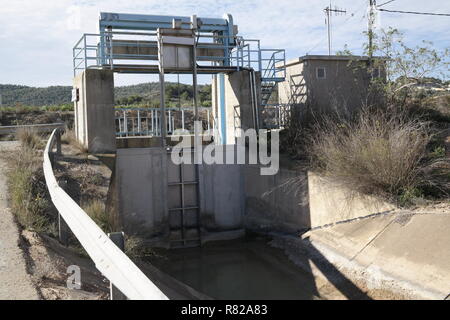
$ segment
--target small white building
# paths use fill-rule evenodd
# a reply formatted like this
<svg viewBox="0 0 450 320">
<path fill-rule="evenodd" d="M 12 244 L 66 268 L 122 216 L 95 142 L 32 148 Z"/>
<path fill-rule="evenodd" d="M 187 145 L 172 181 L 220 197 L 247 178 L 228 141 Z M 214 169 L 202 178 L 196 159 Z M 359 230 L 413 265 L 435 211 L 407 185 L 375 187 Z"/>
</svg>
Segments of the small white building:
<svg viewBox="0 0 450 320">
<path fill-rule="evenodd" d="M 322 109 L 327 108 L 352 109 L 357 108 L 367 101 L 369 84 L 373 78 L 385 78 L 384 64 L 378 62 L 382 61 L 380 57 L 375 58 L 374 67 L 369 70 L 369 58 L 365 56 L 346 56 L 336 55 L 332 56 L 324 55 L 307 55 L 302 57 L 291 60 L 286 63 L 286 80 L 278 84 L 278 95 L 280 104 L 301 105 L 307 104 L 315 108 Z"/>
</svg>

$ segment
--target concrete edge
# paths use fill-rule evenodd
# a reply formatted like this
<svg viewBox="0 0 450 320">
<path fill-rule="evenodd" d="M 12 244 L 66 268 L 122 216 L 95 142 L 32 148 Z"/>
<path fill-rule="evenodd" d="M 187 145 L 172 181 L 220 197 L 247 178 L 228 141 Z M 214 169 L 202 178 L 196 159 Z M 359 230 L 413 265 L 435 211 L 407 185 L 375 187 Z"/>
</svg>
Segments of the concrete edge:
<svg viewBox="0 0 450 320">
<path fill-rule="evenodd" d="M 316 239 L 309 242 L 303 239 L 290 235 L 271 234 L 275 242 L 273 246 L 283 249 L 291 261 L 303 268 L 305 267 L 297 257 L 306 253 L 310 255 L 314 254 L 309 246 L 311 245 L 322 254 L 325 259 L 332 264 L 345 276 L 352 281 L 357 281 L 365 284 L 368 289 L 378 289 L 387 290 L 397 295 L 405 296 L 413 300 L 444 300 L 448 297 L 448 293 L 434 290 L 425 287 L 409 279 L 405 279 L 393 274 L 386 272 L 381 266 L 371 265 L 366 267 L 323 242 Z M 324 277 L 315 264 L 310 261 L 310 267 L 313 274 L 318 277 Z"/>
</svg>

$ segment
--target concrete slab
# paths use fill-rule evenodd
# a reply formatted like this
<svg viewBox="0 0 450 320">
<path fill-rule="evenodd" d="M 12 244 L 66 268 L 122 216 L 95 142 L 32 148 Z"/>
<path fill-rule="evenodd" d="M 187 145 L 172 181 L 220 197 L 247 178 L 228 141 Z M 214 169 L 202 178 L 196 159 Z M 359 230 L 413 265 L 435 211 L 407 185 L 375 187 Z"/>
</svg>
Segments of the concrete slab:
<svg viewBox="0 0 450 320">
<path fill-rule="evenodd" d="M 312 231 L 304 235 L 304 239 L 314 246 L 331 262 L 339 268 L 349 270 L 353 273 L 357 273 L 373 282 L 381 283 L 385 281 L 394 282 L 398 287 L 409 291 L 422 298 L 437 299 L 445 299 L 450 293 L 450 231 L 450 213 L 438 214 L 426 214 L 398 213 L 394 215 L 383 215 Z"/>
<path fill-rule="evenodd" d="M 391 215 L 381 215 L 377 217 L 362 219 L 347 223 L 339 224 L 332 227 L 315 230 L 303 234 L 302 238 L 305 239 L 309 238 L 310 241 L 318 241 L 338 250 L 343 255 L 349 259 L 351 259 L 364 249 L 370 242 L 378 236 L 380 232 L 386 228 L 395 218 Z"/>
<path fill-rule="evenodd" d="M 397 208 L 393 205 L 374 197 L 359 194 L 338 185 L 332 181 L 322 177 L 312 172 L 308 172 L 308 184 L 311 224 L 311 228 L 341 221 L 367 216 L 373 214 L 394 210 Z"/>
</svg>

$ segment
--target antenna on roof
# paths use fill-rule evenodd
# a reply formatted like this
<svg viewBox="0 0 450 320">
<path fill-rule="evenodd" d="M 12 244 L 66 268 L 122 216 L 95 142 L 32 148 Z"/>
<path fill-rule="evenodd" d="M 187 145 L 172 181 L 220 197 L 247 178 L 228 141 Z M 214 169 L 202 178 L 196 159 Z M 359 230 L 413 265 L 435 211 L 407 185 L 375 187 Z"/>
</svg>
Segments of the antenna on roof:
<svg viewBox="0 0 450 320">
<path fill-rule="evenodd" d="M 333 12 L 336 16 L 341 15 L 345 15 L 347 10 L 343 10 L 336 7 L 336 5 L 334 9 L 332 9 L 331 0 L 329 6 L 324 9 L 324 11 L 326 16 L 326 20 L 328 36 L 328 54 L 331 55 L 332 47 L 332 33 L 331 18 Z"/>
</svg>

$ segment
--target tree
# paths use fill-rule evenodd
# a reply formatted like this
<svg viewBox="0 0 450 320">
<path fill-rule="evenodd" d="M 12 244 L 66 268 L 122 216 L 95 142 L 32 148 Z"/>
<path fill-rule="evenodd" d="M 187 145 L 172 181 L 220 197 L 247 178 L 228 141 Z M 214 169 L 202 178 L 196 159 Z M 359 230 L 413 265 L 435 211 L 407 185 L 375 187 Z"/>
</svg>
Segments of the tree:
<svg viewBox="0 0 450 320">
<path fill-rule="evenodd" d="M 386 58 L 385 63 L 386 63 L 387 91 L 392 94 L 411 87 L 422 82 L 426 78 L 436 74 L 444 79 L 448 79 L 450 75 L 450 52 L 449 48 L 439 50 L 433 47 L 433 42 L 423 40 L 421 44 L 411 48 L 405 45 L 403 41 L 403 34 L 396 29 L 390 28 L 387 30 L 382 30 L 380 35 L 374 34 L 374 49 L 377 54 Z"/>
</svg>

